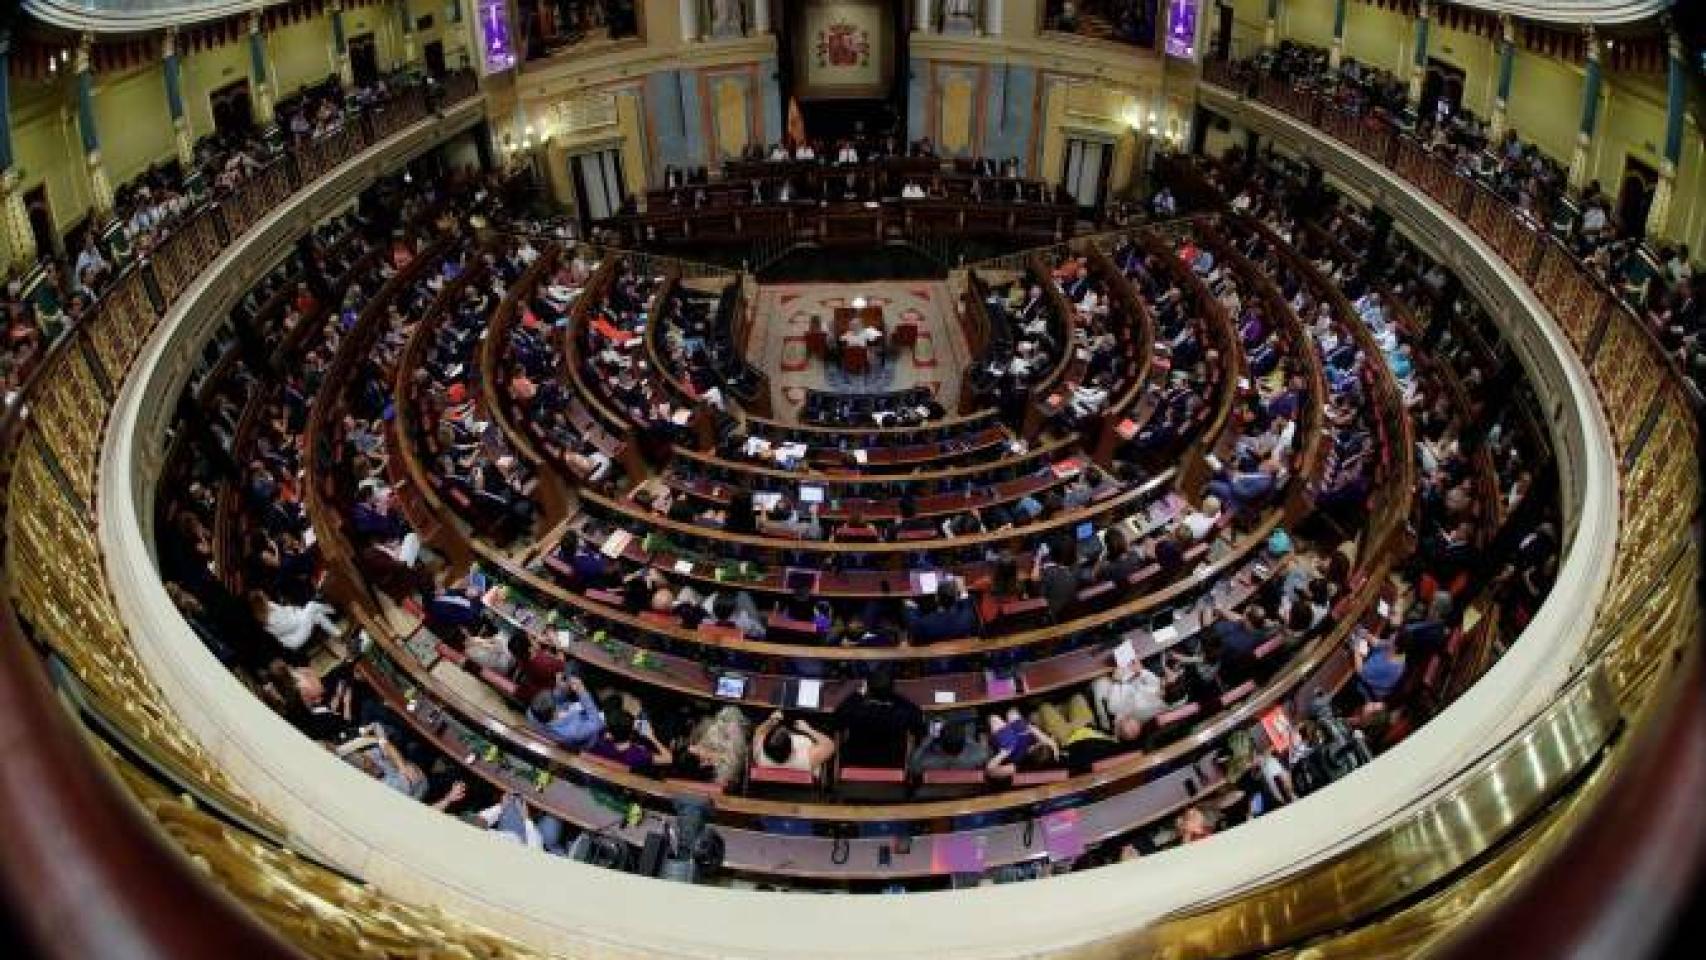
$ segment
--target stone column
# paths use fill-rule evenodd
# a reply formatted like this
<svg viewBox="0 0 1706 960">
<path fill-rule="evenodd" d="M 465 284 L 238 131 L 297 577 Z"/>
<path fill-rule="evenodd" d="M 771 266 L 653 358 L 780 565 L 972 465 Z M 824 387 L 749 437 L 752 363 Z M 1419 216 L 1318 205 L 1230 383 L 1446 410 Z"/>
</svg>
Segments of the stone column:
<svg viewBox="0 0 1706 960">
<path fill-rule="evenodd" d="M 33 232 L 30 227 L 13 150 L 9 90 L 9 64 L 11 36 L 9 30 L 0 27 L 0 227 L 13 264 L 25 269 L 36 261 L 37 251 Z"/>
<path fill-rule="evenodd" d="M 759 36 L 767 34 L 771 32 L 770 11 L 770 0 L 752 0 L 752 35 Z"/>
<path fill-rule="evenodd" d="M 251 67 L 251 79 L 254 90 L 253 104 L 255 121 L 265 129 L 274 125 L 274 95 L 267 62 L 263 18 L 258 10 L 249 16 L 248 33 Z"/>
<path fill-rule="evenodd" d="M 416 58 L 415 36 L 413 19 L 409 6 L 408 0 L 397 0 L 398 11 L 401 24 L 402 50 L 402 60 L 405 65 L 413 63 Z"/>
<path fill-rule="evenodd" d="M 1431 12 L 1428 0 L 1423 0 L 1419 5 L 1416 21 L 1415 46 L 1409 85 L 1409 100 L 1411 104 L 1419 107 L 1426 67 Z"/>
<path fill-rule="evenodd" d="M 983 30 L 987 36 L 1002 36 L 1004 29 L 1004 0 L 984 0 Z"/>
<path fill-rule="evenodd" d="M 683 40 L 687 42 L 698 41 L 701 37 L 701 27 L 700 23 L 701 11 L 701 0 L 680 0 L 680 23 Z"/>
<path fill-rule="evenodd" d="M 1514 69 L 1515 51 L 1515 31 L 1513 19 L 1508 15 L 1501 15 L 1501 45 L 1498 78 L 1492 113 L 1489 119 L 1489 139 L 1496 143 L 1504 134 L 1507 124 L 1507 110 Z"/>
<path fill-rule="evenodd" d="M 89 180 L 90 194 L 97 226 L 103 226 L 112 218 L 114 207 L 114 193 L 101 157 L 98 134 L 94 117 L 94 90 L 92 70 L 92 34 L 84 33 L 77 50 L 75 64 L 78 122 Z"/>
<path fill-rule="evenodd" d="M 1266 14 L 1263 44 L 1265 48 L 1272 48 L 1277 46 L 1278 38 L 1278 28 L 1279 0 L 1267 0 Z"/>
<path fill-rule="evenodd" d="M 1340 65 L 1343 53 L 1345 25 L 1348 0 L 1335 0 L 1333 35 L 1329 53 L 1329 67 L 1336 70 Z"/>
<path fill-rule="evenodd" d="M 331 24 L 333 40 L 333 67 L 341 82 L 348 88 L 354 84 L 353 70 L 350 57 L 344 20 L 342 0 L 333 0 L 330 8 Z"/>
<path fill-rule="evenodd" d="M 933 0 L 915 0 L 915 32 L 930 33 L 933 8 Z"/>
<path fill-rule="evenodd" d="M 163 40 L 163 70 L 169 113 L 172 122 L 178 160 L 187 168 L 193 161 L 194 139 L 185 110 L 182 92 L 181 65 L 176 49 L 178 29 L 175 25 L 166 29 Z"/>
<path fill-rule="evenodd" d="M 1666 128 L 1659 178 L 1649 210 L 1646 228 L 1648 235 L 1656 239 L 1663 236 L 1671 209 L 1674 192 L 1674 182 L 1682 153 L 1687 92 L 1687 69 L 1683 45 L 1679 32 L 1672 26 L 1668 38 L 1668 82 Z"/>
<path fill-rule="evenodd" d="M 1602 80 L 1600 65 L 1601 46 L 1597 33 L 1590 25 L 1587 29 L 1587 58 L 1585 69 L 1580 123 L 1568 175 L 1568 185 L 1571 190 L 1580 190 L 1588 180 L 1588 157 L 1596 126 Z"/>
</svg>

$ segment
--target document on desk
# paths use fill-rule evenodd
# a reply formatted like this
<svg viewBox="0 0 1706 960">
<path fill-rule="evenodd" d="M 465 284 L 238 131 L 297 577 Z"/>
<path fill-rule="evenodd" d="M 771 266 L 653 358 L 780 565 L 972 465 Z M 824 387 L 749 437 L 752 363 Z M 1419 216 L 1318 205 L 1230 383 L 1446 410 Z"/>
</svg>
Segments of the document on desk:
<svg viewBox="0 0 1706 960">
<path fill-rule="evenodd" d="M 937 590 L 940 582 L 938 573 L 934 571 L 923 571 L 917 574 L 918 581 L 917 592 L 922 595 L 933 595 Z"/>
<path fill-rule="evenodd" d="M 1153 638 L 1156 643 L 1163 646 L 1171 643 L 1178 638 L 1179 632 L 1176 625 L 1170 624 L 1153 631 Z"/>
<path fill-rule="evenodd" d="M 947 705 L 957 703 L 957 695 L 951 691 L 935 691 L 933 702 L 939 705 Z"/>
<path fill-rule="evenodd" d="M 817 710 L 821 708 L 821 693 L 823 684 L 822 680 L 813 678 L 800 678 L 797 683 L 796 694 L 796 709 Z"/>
<path fill-rule="evenodd" d="M 633 535 L 626 530 L 618 530 L 611 533 L 606 539 L 601 547 L 601 551 L 606 557 L 615 558 L 622 556 L 633 539 Z"/>
<path fill-rule="evenodd" d="M 693 562 L 689 560 L 677 560 L 673 568 L 676 573 L 682 575 L 691 575 L 694 568 Z"/>
</svg>

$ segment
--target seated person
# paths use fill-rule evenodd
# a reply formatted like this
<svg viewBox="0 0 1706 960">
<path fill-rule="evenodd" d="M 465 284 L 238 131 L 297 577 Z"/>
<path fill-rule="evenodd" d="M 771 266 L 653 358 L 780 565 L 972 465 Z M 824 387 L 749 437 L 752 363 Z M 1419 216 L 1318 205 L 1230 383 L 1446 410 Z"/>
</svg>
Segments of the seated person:
<svg viewBox="0 0 1706 960">
<path fill-rule="evenodd" d="M 1101 677 L 1092 682 L 1092 699 L 1099 724 L 1105 729 L 1115 728 L 1119 723 L 1134 720 L 1141 725 L 1167 710 L 1166 683 L 1162 675 L 1155 671 L 1162 668 L 1158 656 L 1117 668 L 1110 677 Z"/>
<path fill-rule="evenodd" d="M 528 714 L 530 726 L 564 748 L 572 750 L 586 749 L 598 741 L 605 728 L 604 714 L 579 675 L 571 675 L 560 679 L 553 690 L 539 693 L 530 704 Z"/>
<path fill-rule="evenodd" d="M 944 580 L 938 587 L 935 596 L 922 598 L 922 603 L 906 605 L 905 616 L 906 627 L 914 642 L 927 643 L 972 636 L 978 633 L 978 623 L 974 605 L 957 580 Z"/>
<path fill-rule="evenodd" d="M 1081 693 L 1071 696 L 1064 709 L 1054 703 L 1043 703 L 1034 713 L 1034 725 L 1061 747 L 1062 757 L 1072 774 L 1088 773 L 1097 762 L 1119 754 L 1135 745 L 1143 730 L 1143 722 L 1130 716 L 1120 719 L 1113 735 L 1098 728 L 1088 697 Z"/>
<path fill-rule="evenodd" d="M 989 741 L 994 752 L 985 767 L 986 776 L 993 780 L 1010 781 L 1019 771 L 1040 769 L 1055 763 L 1060 759 L 1059 744 L 1021 714 L 1016 707 L 1007 709 L 1006 714 L 993 714 L 988 717 Z"/>
<path fill-rule="evenodd" d="M 720 788 L 727 788 L 738 782 L 745 773 L 750 759 L 751 725 L 742 711 L 734 705 L 725 705 L 715 713 L 699 721 L 688 735 L 686 747 L 673 753 L 674 763 L 670 775 L 685 779 L 711 783 Z"/>
<path fill-rule="evenodd" d="M 975 718 L 971 716 L 947 717 L 935 725 L 914 751 L 908 762 L 908 770 L 915 777 L 932 770 L 976 770 L 985 767 L 989 759 L 989 746 L 979 734 Z"/>
<path fill-rule="evenodd" d="M 606 712 L 604 731 L 587 750 L 589 754 L 624 765 L 631 771 L 640 772 L 655 767 L 667 766 L 673 762 L 673 753 L 655 738 L 643 717 L 638 720 L 624 709 L 616 708 Z"/>
<path fill-rule="evenodd" d="M 895 691 L 892 673 L 885 665 L 873 668 L 860 690 L 842 702 L 834 713 L 843 735 L 842 760 L 844 765 L 867 767 L 902 767 L 913 742 L 925 734 L 923 714 L 917 705 Z"/>
<path fill-rule="evenodd" d="M 815 777 L 820 776 L 824 766 L 836 752 L 835 740 L 812 727 L 801 717 L 788 722 L 780 710 L 774 712 L 753 731 L 751 752 L 754 764 L 761 768 L 787 769 L 808 772 Z"/>
</svg>

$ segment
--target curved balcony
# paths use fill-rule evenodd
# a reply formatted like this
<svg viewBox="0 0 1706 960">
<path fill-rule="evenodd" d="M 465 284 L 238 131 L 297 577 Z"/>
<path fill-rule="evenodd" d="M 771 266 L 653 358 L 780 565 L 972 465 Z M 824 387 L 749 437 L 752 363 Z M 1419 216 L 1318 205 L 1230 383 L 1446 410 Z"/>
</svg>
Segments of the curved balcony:
<svg viewBox="0 0 1706 960">
<path fill-rule="evenodd" d="M 22 7 L 30 15 L 49 24 L 69 30 L 102 33 L 131 33 L 224 18 L 284 4 L 289 0 L 22 0 Z"/>
<path fill-rule="evenodd" d="M 1357 899 L 1312 895 L 1309 910 L 1289 921 L 1271 920 L 1264 936 L 1299 937 L 1403 898 L 1401 884 L 1373 882 L 1396 856 L 1407 860 L 1429 846 L 1420 839 L 1437 817 L 1489 843 L 1503 837 L 1593 766 L 1617 726 L 1617 707 L 1599 670 L 1578 671 L 1594 606 L 1612 575 L 1618 510 L 1610 433 L 1585 368 L 1516 273 L 1503 269 L 1491 246 L 1482 245 L 1484 294 L 1501 302 L 1507 324 L 1520 331 L 1530 377 L 1552 386 L 1554 445 L 1567 452 L 1567 515 L 1575 536 L 1559 588 L 1531 629 L 1550 642 L 1520 643 L 1448 712 L 1376 763 L 1380 774 L 1355 775 L 1334 787 L 1332 810 L 1306 802 L 1263 818 L 1232 834 L 1138 861 L 1034 885 L 967 890 L 944 897 L 790 897 L 779 921 L 775 902 L 717 888 L 666 886 L 532 855 L 394 797 L 287 730 L 212 662 L 167 602 L 157 577 L 147 563 L 113 564 L 110 583 L 139 654 L 165 695 L 246 794 L 270 798 L 266 808 L 312 853 L 412 903 L 436 906 L 516 935 L 540 949 L 585 953 L 619 943 L 649 956 L 796 956 L 801 942 L 835 942 L 848 957 L 938 952 L 946 956 L 1050 955 L 1071 944 L 1102 942 L 1137 945 L 1180 936 L 1225 915 L 1204 905 L 1224 901 L 1280 919 L 1299 888 L 1264 889 L 1275 877 L 1323 891 L 1355 877 L 1364 894 Z M 193 302 L 151 342 L 117 396 L 102 455 L 100 538 L 107 556 L 146 557 L 144 519 L 151 515 L 158 466 L 152 454 L 192 358 L 236 285 Z M 1407 882 L 1444 876 L 1465 864 L 1468 847 L 1415 859 Z M 1441 233 L 1460 232 L 1442 210 L 1421 210 Z M 1260 946 L 1234 938 L 1218 942 L 1216 951 Z M 244 261 L 242 244 L 224 256 Z M 662 907 L 636 913 L 634 902 Z M 1346 848 L 1346 837 L 1371 838 Z"/>
<path fill-rule="evenodd" d="M 1573 542 L 1558 587 L 1525 638 L 1461 701 L 1371 768 L 1332 787 L 1333 804 L 1302 802 L 1230 834 L 1151 858 L 1037 884 L 898 898 L 751 896 L 724 890 L 660 885 L 533 856 L 390 795 L 292 735 L 211 660 L 164 597 L 147 548 L 164 435 L 176 396 L 217 319 L 294 232 L 475 110 L 451 110 L 442 126 L 412 127 L 350 159 L 236 232 L 157 321 L 74 338 L 66 380 L 101 402 L 80 410 L 45 382 L 30 395 L 30 416 L 9 432 L 8 589 L 38 631 L 88 632 L 86 644 L 54 651 L 83 669 L 128 671 L 140 686 L 128 708 L 77 700 L 75 681 L 61 687 L 108 746 L 101 747 L 153 822 L 253 913 L 308 953 L 353 956 L 380 943 L 405 953 L 428 943 L 477 955 L 798 956 L 803 943 L 837 955 L 1048 956 L 1126 955 L 1165 947 L 1183 957 L 1257 952 L 1332 932 L 1339 955 L 1357 955 L 1356 938 L 1400 935 L 1402 922 L 1431 923 L 1435 938 L 1506 899 L 1519 911 L 1529 889 L 1508 882 L 1591 844 L 1611 799 L 1685 795 L 1699 785 L 1698 738 L 1652 743 L 1655 733 L 1686 730 L 1700 703 L 1670 697 L 1697 679 L 1697 547 L 1651 536 L 1656 523 L 1675 522 L 1698 484 L 1697 465 L 1635 435 L 1691 445 L 1697 434 L 1679 385 L 1659 377 L 1645 403 L 1606 371 L 1644 359 L 1634 318 L 1606 312 L 1588 347 L 1549 314 L 1534 270 L 1509 264 L 1453 207 L 1432 200 L 1383 163 L 1278 112 L 1222 94 L 1232 107 L 1388 203 L 1492 305 L 1548 404 Z M 7 611 L 0 734 L 15 756 L 0 779 L 0 798 L 29 817 L 5 838 L 0 875 L 33 933 L 75 928 L 60 944 L 64 956 L 108 955 L 121 944 L 87 937 L 100 926 L 136 956 L 284 956 L 286 949 L 208 891 L 89 767 L 96 763 L 61 721 Z M 174 790 L 136 771 L 173 745 L 190 757 Z M 1646 875 L 1632 843 L 1597 858 L 1602 877 Z M 11 563 L 22 539 L 64 546 L 59 562 Z M 1691 848 L 1655 819 L 1646 850 L 1684 858 Z M 114 347 L 106 385 L 69 374 Z M 1500 940 L 1497 927 L 1460 946 L 1469 956 Z M 112 819 L 76 820 L 72 811 L 117 809 Z M 1619 479 L 1656 495 L 1619 499 Z M 73 454 L 54 474 L 43 451 Z M 113 310 L 95 323 L 128 323 L 133 315 Z M 1579 910 L 1564 925 L 1580 930 L 1592 911 Z M 25 512 L 25 493 L 51 502 Z"/>
</svg>

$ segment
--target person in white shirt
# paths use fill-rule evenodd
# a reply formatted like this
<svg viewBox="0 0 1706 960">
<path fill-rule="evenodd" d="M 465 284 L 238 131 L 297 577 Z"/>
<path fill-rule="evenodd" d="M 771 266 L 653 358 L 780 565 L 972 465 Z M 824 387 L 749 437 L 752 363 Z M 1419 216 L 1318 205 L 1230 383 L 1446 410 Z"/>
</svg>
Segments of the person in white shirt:
<svg viewBox="0 0 1706 960">
<path fill-rule="evenodd" d="M 1108 400 L 1108 390 L 1096 380 L 1088 384 L 1073 384 L 1072 389 L 1071 409 L 1076 418 L 1084 418 L 1099 412 Z"/>
<path fill-rule="evenodd" d="M 844 142 L 839 149 L 836 158 L 837 164 L 855 164 L 859 162 L 859 156 L 855 147 L 849 142 Z"/>
<path fill-rule="evenodd" d="M 1162 679 L 1145 664 L 1131 663 L 1122 668 L 1116 668 L 1112 676 L 1097 678 L 1092 684 L 1092 700 L 1102 729 L 1112 729 L 1115 723 L 1126 720 L 1133 720 L 1142 723 L 1164 712 L 1167 707 Z"/>
<path fill-rule="evenodd" d="M 769 154 L 768 159 L 772 161 L 785 161 L 789 159 L 788 151 L 786 147 L 779 143 L 773 146 Z"/>
<path fill-rule="evenodd" d="M 795 150 L 794 155 L 794 159 L 800 161 L 808 161 L 817 159 L 815 151 L 810 142 L 802 142 Z"/>
<path fill-rule="evenodd" d="M 1218 498 L 1212 496 L 1204 497 L 1200 510 L 1194 510 L 1187 514 L 1181 522 L 1194 540 L 1200 541 L 1204 539 L 1213 531 L 1221 516 L 1222 506 Z"/>
<path fill-rule="evenodd" d="M 259 591 L 251 591 L 249 597 L 250 610 L 280 645 L 291 651 L 301 650 L 311 640 L 317 629 L 322 629 L 332 636 L 338 634 L 342 628 L 332 617 L 333 608 L 317 600 L 299 607 L 283 605 L 272 601 Z"/>
</svg>

